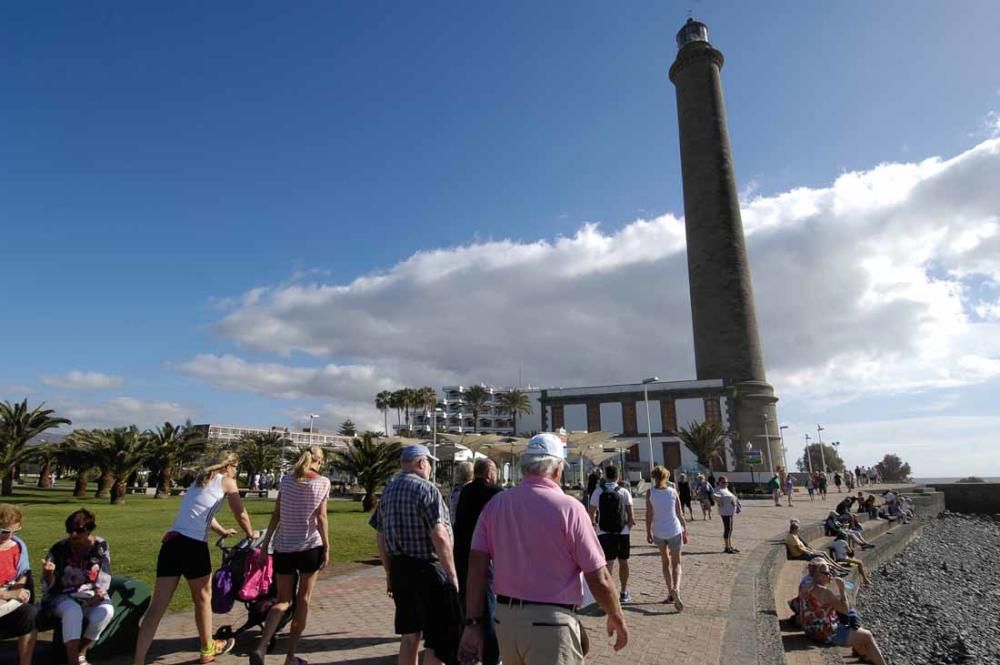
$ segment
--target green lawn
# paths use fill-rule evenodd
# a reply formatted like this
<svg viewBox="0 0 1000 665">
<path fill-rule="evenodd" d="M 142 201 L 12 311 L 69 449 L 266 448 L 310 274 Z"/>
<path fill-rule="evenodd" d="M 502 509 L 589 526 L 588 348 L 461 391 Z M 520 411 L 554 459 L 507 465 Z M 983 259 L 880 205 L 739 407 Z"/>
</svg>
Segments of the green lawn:
<svg viewBox="0 0 1000 665">
<path fill-rule="evenodd" d="M 156 558 L 162 536 L 171 524 L 182 497 L 159 499 L 129 494 L 125 505 L 111 506 L 107 499 L 73 499 L 70 485 L 60 485 L 54 490 L 29 489 L 15 485 L 15 497 L 0 497 L 0 502 L 14 503 L 24 513 L 24 527 L 18 535 L 28 544 L 33 569 L 38 570 L 45 551 L 59 539 L 65 537 L 64 521 L 70 512 L 84 506 L 96 515 L 97 528 L 95 533 L 109 541 L 114 574 L 139 578 L 153 586 Z M 377 558 L 374 542 L 374 532 L 367 524 L 369 515 L 361 511 L 360 502 L 331 500 L 328 505 L 331 551 L 331 563 L 344 563 Z M 266 528 L 274 504 L 273 500 L 247 499 L 245 505 L 255 529 Z M 180 610 L 192 606 L 190 597 L 182 583 L 171 605 L 171 610 Z M 225 526 L 236 527 L 232 514 L 224 504 L 216 518 Z M 212 539 L 213 569 L 218 566 L 221 556 Z"/>
</svg>

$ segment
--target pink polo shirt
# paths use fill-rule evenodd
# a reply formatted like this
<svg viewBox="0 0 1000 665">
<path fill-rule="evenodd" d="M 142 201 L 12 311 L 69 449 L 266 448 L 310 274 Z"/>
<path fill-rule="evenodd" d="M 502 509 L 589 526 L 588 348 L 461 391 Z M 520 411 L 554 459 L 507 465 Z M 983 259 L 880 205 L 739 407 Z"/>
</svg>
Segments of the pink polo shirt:
<svg viewBox="0 0 1000 665">
<path fill-rule="evenodd" d="M 494 564 L 494 591 L 498 594 L 529 601 L 579 605 L 583 599 L 580 573 L 590 573 L 606 566 L 605 557 L 585 507 L 579 500 L 567 495 L 551 480 L 537 476 L 526 476 L 521 485 L 496 495 L 485 506 L 475 528 L 471 548 L 489 554 Z"/>
</svg>

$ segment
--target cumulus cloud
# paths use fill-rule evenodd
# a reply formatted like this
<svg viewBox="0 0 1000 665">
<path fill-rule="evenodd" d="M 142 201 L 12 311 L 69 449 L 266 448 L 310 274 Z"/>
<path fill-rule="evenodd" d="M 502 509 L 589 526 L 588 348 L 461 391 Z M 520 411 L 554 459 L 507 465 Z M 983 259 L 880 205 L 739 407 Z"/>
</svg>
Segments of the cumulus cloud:
<svg viewBox="0 0 1000 665">
<path fill-rule="evenodd" d="M 97 372 L 88 372 L 77 370 L 73 370 L 65 374 L 59 375 L 44 375 L 39 378 L 44 384 L 58 388 L 74 390 L 101 390 L 115 388 L 122 386 L 124 382 L 121 377 Z"/>
<path fill-rule="evenodd" d="M 315 361 L 253 363 L 233 355 L 201 355 L 182 365 L 181 370 L 223 387 L 286 397 L 322 397 L 338 405 L 363 404 L 384 387 L 481 381 L 512 385 L 520 374 L 528 382 L 550 386 L 634 381 L 651 373 L 670 378 L 694 378 L 694 369 L 683 221 L 669 214 L 608 230 L 589 222 L 571 236 L 531 242 L 500 240 L 419 252 L 387 270 L 340 284 L 301 281 L 253 290 L 235 299 L 213 330 L 243 350 L 285 356 L 306 354 Z M 991 139 L 953 158 L 877 166 L 866 171 L 844 173 L 827 187 L 797 189 L 744 202 L 743 213 L 769 379 L 783 395 L 845 403 L 862 396 L 961 386 L 1000 377 L 1000 332 L 993 301 L 978 295 L 1000 286 L 1000 149 L 1000 139 Z"/>
<path fill-rule="evenodd" d="M 118 427 L 135 424 L 141 428 L 145 428 L 162 425 L 164 421 L 183 423 L 187 418 L 195 419 L 199 413 L 194 409 L 185 407 L 175 402 L 163 401 L 148 401 L 130 397 L 117 397 L 101 402 L 87 402 L 63 399 L 53 399 L 46 405 L 56 411 L 58 415 L 70 418 L 73 428 L 103 428 Z"/>
</svg>

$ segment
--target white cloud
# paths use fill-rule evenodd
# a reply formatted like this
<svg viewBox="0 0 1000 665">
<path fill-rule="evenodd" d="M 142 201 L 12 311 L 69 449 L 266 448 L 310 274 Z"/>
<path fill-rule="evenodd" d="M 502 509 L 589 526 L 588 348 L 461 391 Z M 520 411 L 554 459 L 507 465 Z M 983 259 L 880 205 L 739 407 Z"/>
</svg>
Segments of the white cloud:
<svg viewBox="0 0 1000 665">
<path fill-rule="evenodd" d="M 164 421 L 183 423 L 187 418 L 195 419 L 198 415 L 197 410 L 169 401 L 146 401 L 131 397 L 117 397 L 101 402 L 87 402 L 63 399 L 53 399 L 46 405 L 56 411 L 57 415 L 71 419 L 73 428 L 105 428 L 125 426 L 135 424 L 142 428 L 162 425 Z"/>
<path fill-rule="evenodd" d="M 86 372 L 78 370 L 72 370 L 64 375 L 44 375 L 39 378 L 44 384 L 58 388 L 74 390 L 101 390 L 115 388 L 122 386 L 124 382 L 121 377 L 97 372 Z"/>
<path fill-rule="evenodd" d="M 232 307 L 213 329 L 245 350 L 282 356 L 305 354 L 321 362 L 252 362 L 233 355 L 201 355 L 181 365 L 182 371 L 223 387 L 294 399 L 321 398 L 332 417 L 381 426 L 361 416 L 379 390 L 398 386 L 482 381 L 512 385 L 521 374 L 527 382 L 549 386 L 631 381 L 651 373 L 670 378 L 693 378 L 693 354 L 683 222 L 670 214 L 636 220 L 614 231 L 586 223 L 573 236 L 532 242 L 499 240 L 419 252 L 393 267 L 343 284 L 300 281 L 255 289 L 231 300 Z M 746 202 L 743 211 L 766 363 L 777 393 L 816 405 L 844 403 L 864 397 L 962 386 L 1000 378 L 1000 324 L 993 304 L 973 295 L 1000 289 L 1000 151 L 1000 139 L 993 138 L 951 159 L 934 158 L 911 164 L 881 164 L 867 171 L 843 173 L 828 188 L 803 188 Z"/>
</svg>

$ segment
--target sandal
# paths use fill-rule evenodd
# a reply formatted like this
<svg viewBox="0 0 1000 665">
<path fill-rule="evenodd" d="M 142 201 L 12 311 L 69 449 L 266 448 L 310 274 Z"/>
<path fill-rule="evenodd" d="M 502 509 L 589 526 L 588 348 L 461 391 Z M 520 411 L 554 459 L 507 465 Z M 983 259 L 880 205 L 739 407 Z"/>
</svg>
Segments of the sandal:
<svg viewBox="0 0 1000 665">
<path fill-rule="evenodd" d="M 199 661 L 199 665 L 207 665 L 215 661 L 216 656 L 224 655 L 230 653 L 235 646 L 236 640 L 232 638 L 224 640 L 215 640 L 212 647 L 207 650 L 202 649 Z"/>
</svg>

